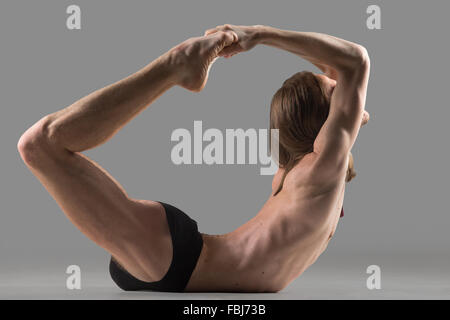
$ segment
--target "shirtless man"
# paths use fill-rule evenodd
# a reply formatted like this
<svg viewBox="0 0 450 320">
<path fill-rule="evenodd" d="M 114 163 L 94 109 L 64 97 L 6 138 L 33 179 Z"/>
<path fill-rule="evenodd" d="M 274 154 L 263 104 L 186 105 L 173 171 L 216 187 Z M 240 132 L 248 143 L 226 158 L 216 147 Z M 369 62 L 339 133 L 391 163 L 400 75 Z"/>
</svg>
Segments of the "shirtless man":
<svg viewBox="0 0 450 320">
<path fill-rule="evenodd" d="M 113 279 L 123 290 L 268 292 L 279 292 L 311 265 L 324 250 L 335 230 L 342 208 L 345 184 L 353 175 L 350 151 L 361 127 L 369 118 L 364 110 L 370 67 L 369 57 L 364 47 L 335 37 L 317 33 L 287 31 L 259 25 L 253 26 L 222 25 L 206 31 L 204 36 L 191 38 L 174 47 L 139 71 L 118 82 L 96 91 L 65 108 L 42 118 L 25 132 L 19 140 L 18 149 L 25 163 L 53 197 L 70 220 L 82 233 L 111 254 L 110 271 Z M 126 124 L 171 87 L 179 86 L 198 93 L 205 87 L 212 62 L 221 56 L 228 57 L 251 49 L 258 45 L 266 45 L 289 51 L 317 65 L 325 73 L 300 72 L 287 80 L 274 96 L 271 107 L 271 128 L 279 129 L 280 150 L 279 169 L 273 180 L 273 193 L 255 217 L 232 232 L 221 235 L 210 235 L 198 232 L 196 223 L 179 209 L 160 202 L 130 198 L 116 180 L 82 152 L 104 143 Z"/>
</svg>

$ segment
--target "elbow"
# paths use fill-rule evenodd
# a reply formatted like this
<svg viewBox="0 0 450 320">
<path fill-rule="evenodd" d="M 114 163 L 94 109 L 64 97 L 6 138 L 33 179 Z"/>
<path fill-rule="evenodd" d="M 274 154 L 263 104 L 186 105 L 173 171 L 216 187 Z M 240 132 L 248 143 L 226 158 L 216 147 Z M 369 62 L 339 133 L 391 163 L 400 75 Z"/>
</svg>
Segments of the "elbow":
<svg viewBox="0 0 450 320">
<path fill-rule="evenodd" d="M 355 45 L 353 61 L 353 64 L 354 68 L 361 69 L 368 69 L 370 66 L 370 59 L 369 54 L 367 50 L 364 46 L 360 45 Z"/>
<path fill-rule="evenodd" d="M 20 155 L 25 164 L 31 167 L 35 167 L 39 163 L 43 156 L 48 148 L 50 139 L 49 140 L 48 127 L 49 122 L 48 115 L 40 120 L 24 132 L 20 138 L 17 144 L 17 148 Z"/>
<path fill-rule="evenodd" d="M 366 74 L 370 72 L 370 58 L 367 49 L 361 45 L 355 44 L 351 46 L 351 49 L 347 53 L 347 57 L 345 61 L 340 66 L 338 69 L 339 73 L 344 77 L 348 79 L 356 79 L 360 78 L 360 75 Z"/>
</svg>

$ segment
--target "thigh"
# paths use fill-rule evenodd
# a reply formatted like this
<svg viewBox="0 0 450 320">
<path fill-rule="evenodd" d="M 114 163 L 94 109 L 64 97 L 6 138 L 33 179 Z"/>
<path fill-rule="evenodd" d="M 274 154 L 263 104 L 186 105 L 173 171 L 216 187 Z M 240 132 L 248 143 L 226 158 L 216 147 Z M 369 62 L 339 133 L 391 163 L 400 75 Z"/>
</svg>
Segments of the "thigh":
<svg viewBox="0 0 450 320">
<path fill-rule="evenodd" d="M 38 166 L 29 167 L 56 201 L 71 222 L 86 236 L 114 256 L 118 262 L 126 268 L 130 273 L 144 281 L 151 281 L 158 280 L 168 270 L 172 256 L 172 244 L 164 208 L 157 202 L 130 198 L 125 191 L 115 179 L 96 163 L 81 153 L 73 153 L 63 149 L 49 148 L 40 152 Z"/>
</svg>

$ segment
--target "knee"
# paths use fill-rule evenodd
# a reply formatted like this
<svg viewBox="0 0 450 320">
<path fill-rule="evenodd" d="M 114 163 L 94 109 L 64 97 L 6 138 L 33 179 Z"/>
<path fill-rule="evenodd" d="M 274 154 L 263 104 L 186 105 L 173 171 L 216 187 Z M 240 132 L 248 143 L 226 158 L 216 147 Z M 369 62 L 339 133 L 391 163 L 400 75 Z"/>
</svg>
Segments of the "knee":
<svg viewBox="0 0 450 320">
<path fill-rule="evenodd" d="M 43 161 L 43 156 L 49 152 L 51 144 L 48 132 L 48 121 L 47 117 L 44 117 L 23 133 L 19 140 L 17 145 L 18 151 L 22 159 L 28 166 L 33 167 L 38 166 Z"/>
</svg>

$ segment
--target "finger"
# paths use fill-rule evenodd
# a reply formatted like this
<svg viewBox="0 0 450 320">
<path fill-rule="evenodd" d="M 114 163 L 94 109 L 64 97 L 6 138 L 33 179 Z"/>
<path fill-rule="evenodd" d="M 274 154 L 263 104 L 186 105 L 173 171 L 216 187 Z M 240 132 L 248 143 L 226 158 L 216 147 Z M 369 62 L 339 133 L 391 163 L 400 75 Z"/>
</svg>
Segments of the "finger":
<svg viewBox="0 0 450 320">
<path fill-rule="evenodd" d="M 235 32 L 230 30 L 231 31 L 223 31 L 219 32 L 222 37 L 224 47 L 225 47 L 229 46 L 238 41 L 238 37 L 236 33 Z"/>
<path fill-rule="evenodd" d="M 236 53 L 232 53 L 232 54 L 223 55 L 224 58 L 230 58 L 235 55 L 236 55 Z"/>
<path fill-rule="evenodd" d="M 222 49 L 231 45 L 238 40 L 237 34 L 235 32 L 231 31 L 225 31 L 227 32 L 221 31 L 219 31 L 207 37 L 211 37 L 214 41 L 210 44 L 213 44 L 211 48 L 215 48 L 213 49 L 218 51 L 215 52 L 218 53 L 223 50 Z"/>
<path fill-rule="evenodd" d="M 368 122 L 370 119 L 370 114 L 366 111 L 364 111 L 361 123 L 361 126 L 363 126 L 368 123 Z"/>
<path fill-rule="evenodd" d="M 218 28 L 211 28 L 213 29 L 209 29 L 205 31 L 204 36 L 208 36 L 209 35 L 217 32 L 218 30 Z"/>
<path fill-rule="evenodd" d="M 233 30 L 233 25 L 229 24 L 222 24 L 224 25 L 220 25 L 216 26 L 216 28 L 224 31 Z"/>
<path fill-rule="evenodd" d="M 222 56 L 226 56 L 226 55 L 230 56 L 236 54 L 238 52 L 239 46 L 237 43 L 233 43 L 232 45 L 224 47 L 220 52 L 219 55 Z"/>
</svg>

